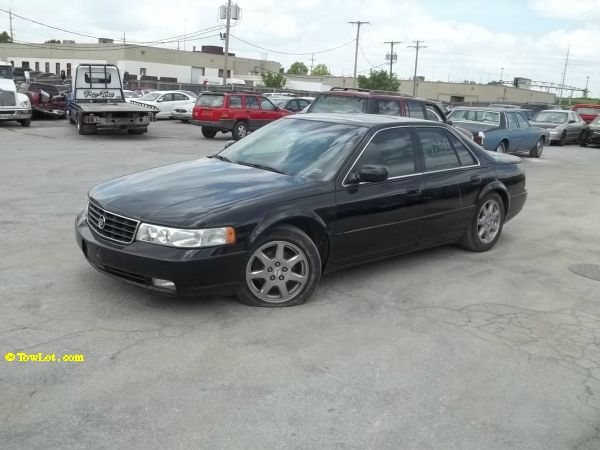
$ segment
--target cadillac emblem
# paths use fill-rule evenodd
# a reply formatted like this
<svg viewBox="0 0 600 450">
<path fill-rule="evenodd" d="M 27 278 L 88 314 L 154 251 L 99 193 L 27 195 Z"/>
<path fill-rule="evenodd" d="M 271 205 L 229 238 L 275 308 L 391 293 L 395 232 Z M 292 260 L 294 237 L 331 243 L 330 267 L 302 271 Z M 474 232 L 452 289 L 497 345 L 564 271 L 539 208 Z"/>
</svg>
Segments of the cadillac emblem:
<svg viewBox="0 0 600 450">
<path fill-rule="evenodd" d="M 98 224 L 99 229 L 103 229 L 104 228 L 106 224 L 106 220 L 104 216 L 100 216 L 98 219 L 97 226 Z"/>
</svg>

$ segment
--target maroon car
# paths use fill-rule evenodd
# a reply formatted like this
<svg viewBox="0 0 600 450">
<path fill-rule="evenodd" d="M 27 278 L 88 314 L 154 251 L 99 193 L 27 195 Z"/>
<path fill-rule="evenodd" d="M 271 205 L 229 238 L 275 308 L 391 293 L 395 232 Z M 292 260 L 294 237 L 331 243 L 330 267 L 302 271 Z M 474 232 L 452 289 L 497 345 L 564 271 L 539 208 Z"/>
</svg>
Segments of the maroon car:
<svg viewBox="0 0 600 450">
<path fill-rule="evenodd" d="M 66 98 L 65 94 L 70 87 L 63 85 L 56 85 L 34 82 L 22 84 L 18 90 L 27 95 L 30 100 L 34 117 L 66 118 Z"/>
</svg>

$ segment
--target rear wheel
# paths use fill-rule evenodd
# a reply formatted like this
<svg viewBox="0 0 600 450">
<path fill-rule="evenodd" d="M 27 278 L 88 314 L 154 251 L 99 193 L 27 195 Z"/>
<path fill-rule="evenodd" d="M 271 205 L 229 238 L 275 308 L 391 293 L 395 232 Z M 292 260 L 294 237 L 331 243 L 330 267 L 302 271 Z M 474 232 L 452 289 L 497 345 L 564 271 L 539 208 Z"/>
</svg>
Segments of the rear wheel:
<svg viewBox="0 0 600 450">
<path fill-rule="evenodd" d="M 31 119 L 23 119 L 25 120 L 20 120 L 18 121 L 22 127 L 29 127 L 31 123 Z"/>
<path fill-rule="evenodd" d="M 498 193 L 493 192 L 486 195 L 481 201 L 465 235 L 460 243 L 462 247 L 469 250 L 479 252 L 488 251 L 495 245 L 501 234 L 503 226 L 505 214 L 503 202 Z"/>
<path fill-rule="evenodd" d="M 205 138 L 211 139 L 215 137 L 217 133 L 217 130 L 212 128 L 202 127 L 202 133 Z"/>
<path fill-rule="evenodd" d="M 237 121 L 239 122 L 236 122 L 232 131 L 233 138 L 236 140 L 240 140 L 248 134 L 248 125 L 246 122 L 242 121 Z"/>
<path fill-rule="evenodd" d="M 501 141 L 496 148 L 496 152 L 499 153 L 506 153 L 507 149 L 507 145 L 506 141 Z"/>
<path fill-rule="evenodd" d="M 535 158 L 539 158 L 542 154 L 544 146 L 544 139 L 542 136 L 536 143 L 529 153 L 529 156 Z"/>
<path fill-rule="evenodd" d="M 304 303 L 312 294 L 318 285 L 321 272 L 321 261 L 319 253 L 313 241 L 301 229 L 288 225 L 283 225 L 275 228 L 257 241 L 251 250 L 237 294 L 240 301 L 251 306 L 271 307 L 292 306 Z"/>
</svg>

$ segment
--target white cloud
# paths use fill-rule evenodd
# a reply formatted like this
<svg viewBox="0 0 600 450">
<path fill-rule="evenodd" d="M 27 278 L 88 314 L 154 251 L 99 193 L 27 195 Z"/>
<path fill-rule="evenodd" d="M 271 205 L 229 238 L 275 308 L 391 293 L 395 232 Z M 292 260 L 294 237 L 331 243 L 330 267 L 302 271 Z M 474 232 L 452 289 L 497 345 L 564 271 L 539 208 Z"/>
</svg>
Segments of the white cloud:
<svg viewBox="0 0 600 450">
<path fill-rule="evenodd" d="M 600 19 L 600 0 L 533 0 L 533 7 L 543 16 L 561 19 L 579 20 L 580 21 L 589 22 Z"/>
</svg>

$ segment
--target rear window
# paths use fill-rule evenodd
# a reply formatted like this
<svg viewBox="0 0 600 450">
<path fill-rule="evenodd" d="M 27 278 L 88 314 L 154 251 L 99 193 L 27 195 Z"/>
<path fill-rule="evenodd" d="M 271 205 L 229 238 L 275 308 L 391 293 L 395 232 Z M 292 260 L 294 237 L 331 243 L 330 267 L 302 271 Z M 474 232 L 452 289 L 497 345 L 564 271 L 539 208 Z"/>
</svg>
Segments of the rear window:
<svg viewBox="0 0 600 450">
<path fill-rule="evenodd" d="M 366 98 L 362 98 L 347 96 L 325 95 L 319 95 L 313 103 L 310 109 L 310 113 L 362 113 L 366 108 L 367 100 Z"/>
<path fill-rule="evenodd" d="M 589 115 L 600 115 L 600 109 L 596 109 L 591 107 L 577 107 L 579 108 L 575 108 L 575 110 L 578 114 Z"/>
<path fill-rule="evenodd" d="M 224 103 L 224 95 L 211 95 L 203 94 L 198 98 L 197 105 L 205 107 L 222 107 Z"/>
</svg>

